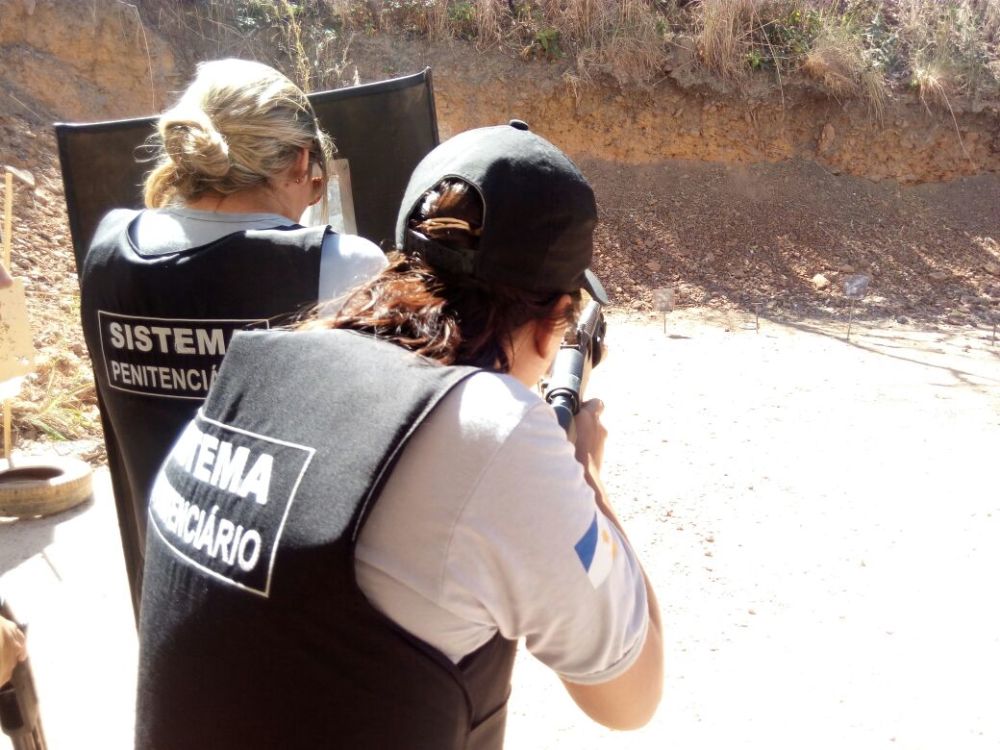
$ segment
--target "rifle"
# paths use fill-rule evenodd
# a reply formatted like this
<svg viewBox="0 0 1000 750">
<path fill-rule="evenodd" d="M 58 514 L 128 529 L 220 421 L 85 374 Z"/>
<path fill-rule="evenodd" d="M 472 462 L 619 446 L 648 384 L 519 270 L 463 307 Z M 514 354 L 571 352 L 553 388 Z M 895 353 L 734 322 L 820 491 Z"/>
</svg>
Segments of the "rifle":
<svg viewBox="0 0 1000 750">
<path fill-rule="evenodd" d="M 47 750 L 39 711 L 36 691 L 29 661 L 26 660 L 17 664 L 10 681 L 0 687 L 0 729 L 11 738 L 14 750 Z M 17 623 L 15 618 L 7 603 L 0 599 L 0 616 Z M 26 626 L 18 624 L 22 630 L 26 630 Z"/>
<path fill-rule="evenodd" d="M 564 428 L 570 441 L 575 441 L 574 417 L 578 413 L 591 370 L 600 363 L 605 353 L 606 322 L 599 302 L 591 300 L 584 308 L 575 328 L 568 330 L 553 364 L 545 389 L 545 398 L 555 411 L 560 425 Z"/>
</svg>

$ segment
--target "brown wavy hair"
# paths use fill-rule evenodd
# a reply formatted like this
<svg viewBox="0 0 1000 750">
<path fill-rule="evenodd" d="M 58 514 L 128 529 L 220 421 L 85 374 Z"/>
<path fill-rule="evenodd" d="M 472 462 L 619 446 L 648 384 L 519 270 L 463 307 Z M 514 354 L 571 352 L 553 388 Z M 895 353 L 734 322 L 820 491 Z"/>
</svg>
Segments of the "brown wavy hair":
<svg viewBox="0 0 1000 750">
<path fill-rule="evenodd" d="M 565 315 L 557 315 L 555 307 L 562 294 L 529 292 L 506 285 L 487 283 L 468 276 L 432 268 L 418 254 L 390 253 L 388 266 L 375 278 L 351 292 L 337 314 L 328 318 L 315 317 L 299 326 L 300 330 L 347 329 L 365 333 L 391 342 L 444 365 L 469 365 L 508 373 L 513 332 L 529 321 L 545 319 L 572 325 L 578 305 L 572 305 Z M 475 249 L 482 220 L 482 207 L 477 193 L 461 180 L 446 180 L 424 196 L 408 225 L 431 239 L 447 245 Z"/>
</svg>

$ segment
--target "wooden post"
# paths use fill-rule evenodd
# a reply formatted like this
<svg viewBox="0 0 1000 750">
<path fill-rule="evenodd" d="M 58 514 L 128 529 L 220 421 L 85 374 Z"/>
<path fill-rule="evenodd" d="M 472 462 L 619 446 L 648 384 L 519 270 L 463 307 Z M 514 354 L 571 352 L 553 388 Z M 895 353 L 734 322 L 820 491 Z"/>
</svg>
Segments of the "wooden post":
<svg viewBox="0 0 1000 750">
<path fill-rule="evenodd" d="M 13 209 L 13 175 L 6 170 L 5 175 L 5 191 L 2 259 L 3 264 L 9 271 L 11 266 L 12 217 Z M 6 399 L 3 404 L 3 432 L 4 454 L 9 469 L 11 465 L 12 439 L 10 399 Z"/>
</svg>

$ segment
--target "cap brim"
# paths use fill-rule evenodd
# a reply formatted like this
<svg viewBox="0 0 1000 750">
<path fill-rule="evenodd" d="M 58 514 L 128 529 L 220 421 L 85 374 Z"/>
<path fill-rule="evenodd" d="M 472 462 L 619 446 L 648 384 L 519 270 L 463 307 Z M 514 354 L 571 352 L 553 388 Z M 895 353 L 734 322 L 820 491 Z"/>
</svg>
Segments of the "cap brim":
<svg viewBox="0 0 1000 750">
<path fill-rule="evenodd" d="M 604 306 L 608 306 L 609 302 L 605 289 L 594 273 L 588 268 L 584 273 L 583 289 L 587 291 L 590 296 Z"/>
</svg>

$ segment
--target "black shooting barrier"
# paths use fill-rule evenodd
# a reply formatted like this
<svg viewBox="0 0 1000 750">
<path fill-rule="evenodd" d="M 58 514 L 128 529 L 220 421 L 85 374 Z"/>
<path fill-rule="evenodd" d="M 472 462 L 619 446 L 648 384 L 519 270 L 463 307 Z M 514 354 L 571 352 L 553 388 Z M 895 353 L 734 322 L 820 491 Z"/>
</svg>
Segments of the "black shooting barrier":
<svg viewBox="0 0 1000 750">
<path fill-rule="evenodd" d="M 413 168 L 439 141 L 430 68 L 421 73 L 371 84 L 315 93 L 309 96 L 321 124 L 334 140 L 338 159 L 348 160 L 356 233 L 386 248 L 393 239 L 397 211 Z M 79 276 L 96 227 L 111 208 L 141 208 L 143 176 L 152 166 L 143 147 L 155 130 L 156 117 L 83 124 L 55 124 L 69 222 Z M 119 444 L 129 436 L 114 434 L 101 393 L 97 392 L 112 482 L 118 509 L 127 572 L 136 609 L 139 595 L 143 540 L 126 530 L 136 528 L 134 503 Z"/>
<path fill-rule="evenodd" d="M 430 68 L 421 73 L 371 84 L 311 94 L 309 98 L 324 129 L 334 138 L 338 158 L 346 158 L 350 164 L 357 233 L 379 244 L 394 237 L 396 216 L 409 176 L 419 160 L 439 143 Z M 155 132 L 156 117 L 83 124 L 55 124 L 66 202 L 77 265 L 79 270 L 100 219 L 112 208 L 139 208 L 142 204 L 142 180 L 152 163 L 142 161 L 146 139 Z"/>
</svg>

